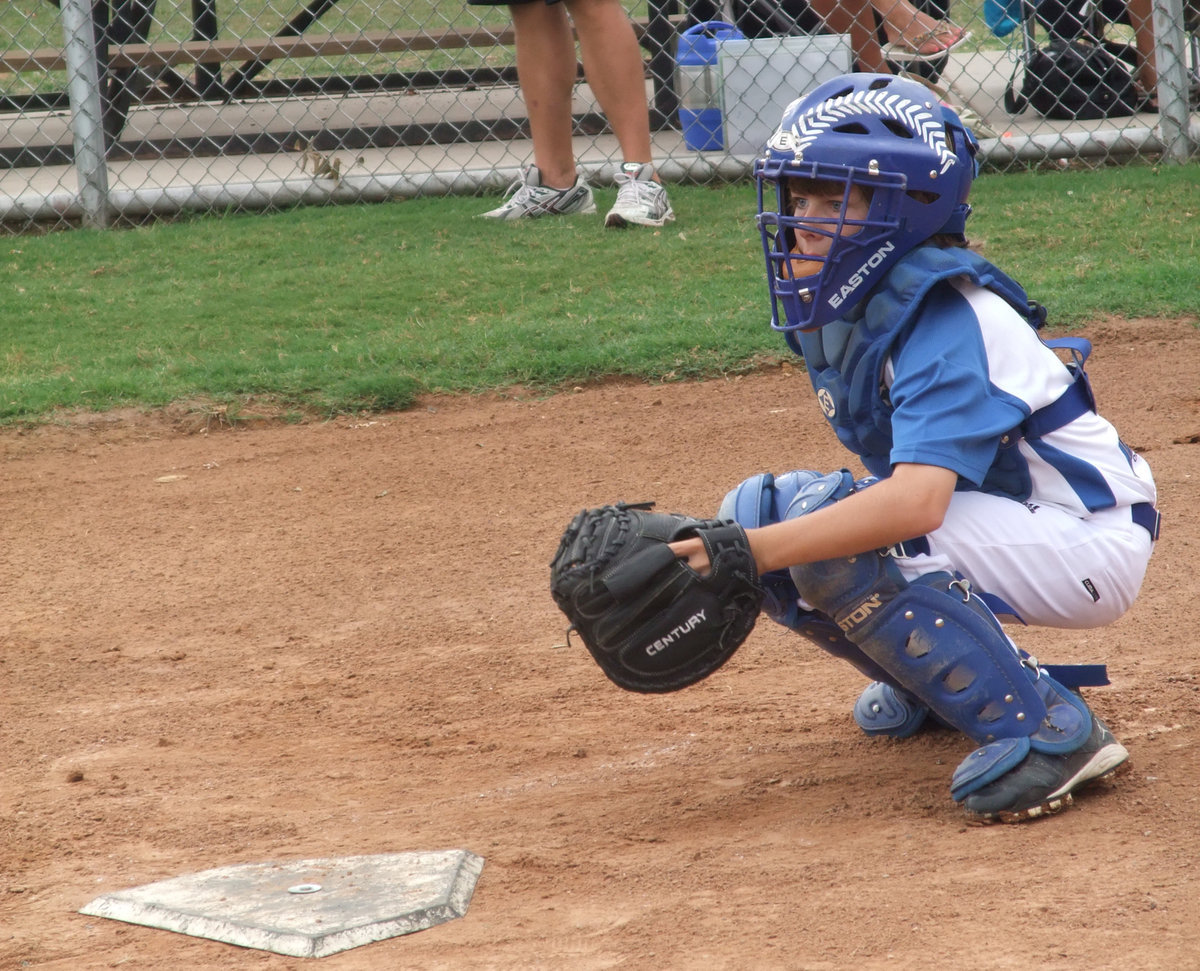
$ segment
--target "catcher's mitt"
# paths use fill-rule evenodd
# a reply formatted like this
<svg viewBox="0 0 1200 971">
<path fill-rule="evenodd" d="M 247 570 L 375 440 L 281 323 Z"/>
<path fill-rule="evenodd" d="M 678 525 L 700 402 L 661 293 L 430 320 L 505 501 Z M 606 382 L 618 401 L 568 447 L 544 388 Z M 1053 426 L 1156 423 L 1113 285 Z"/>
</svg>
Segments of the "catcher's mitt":
<svg viewBox="0 0 1200 971">
<path fill-rule="evenodd" d="M 746 639 L 756 621 L 764 595 L 744 529 L 733 520 L 700 520 L 677 514 L 649 512 L 654 503 L 619 504 L 581 511 L 566 529 L 551 564 L 551 595 L 568 618 L 581 639 L 606 675 L 623 689 L 648 693 L 674 691 L 697 682 L 719 668 Z M 669 549 L 668 543 L 695 535 L 703 540 L 712 568 L 702 577 Z"/>
</svg>

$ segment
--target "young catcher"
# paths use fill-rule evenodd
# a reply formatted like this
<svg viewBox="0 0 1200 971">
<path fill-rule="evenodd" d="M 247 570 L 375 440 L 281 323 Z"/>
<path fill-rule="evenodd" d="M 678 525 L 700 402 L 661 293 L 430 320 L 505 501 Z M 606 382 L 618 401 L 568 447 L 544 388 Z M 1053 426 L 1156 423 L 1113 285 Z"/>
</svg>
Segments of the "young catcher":
<svg viewBox="0 0 1200 971">
<path fill-rule="evenodd" d="M 964 733 L 977 746 L 952 775 L 951 794 L 978 821 L 1018 821 L 1061 810 L 1078 787 L 1113 772 L 1129 755 L 1074 689 L 1104 681 L 1102 669 L 1046 667 L 1013 645 L 996 618 L 1067 629 L 1106 626 L 1126 612 L 1137 594 L 1159 529 L 1150 468 L 1098 413 L 1082 366 L 1091 346 L 1084 340 L 1043 341 L 1037 333 L 1043 316 L 1018 284 L 968 248 L 964 234 L 977 142 L 957 117 L 917 82 L 889 75 L 851 74 L 822 85 L 790 105 L 755 169 L 773 324 L 805 361 L 819 406 L 842 443 L 870 473 L 798 471 L 751 476 L 728 494 L 717 516 L 742 525 L 766 592 L 765 612 L 855 667 L 870 679 L 853 712 L 866 733 L 904 738 L 932 717 Z M 710 567 L 704 542 L 690 538 L 669 544 L 675 554 L 701 575 Z"/>
</svg>

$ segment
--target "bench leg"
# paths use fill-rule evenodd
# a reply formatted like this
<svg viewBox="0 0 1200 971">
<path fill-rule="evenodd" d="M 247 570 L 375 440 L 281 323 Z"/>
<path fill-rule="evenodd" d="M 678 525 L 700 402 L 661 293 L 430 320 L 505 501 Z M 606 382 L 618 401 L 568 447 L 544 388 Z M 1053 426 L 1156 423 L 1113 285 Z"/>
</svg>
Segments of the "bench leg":
<svg viewBox="0 0 1200 971">
<path fill-rule="evenodd" d="M 299 36 L 330 9 L 337 4 L 338 0 L 310 0 L 305 9 L 277 31 L 276 37 Z M 270 63 L 269 59 L 257 59 L 243 65 L 230 79 L 226 86 L 231 95 L 236 96 L 240 88 L 251 80 L 265 67 Z"/>
<path fill-rule="evenodd" d="M 199 41 L 209 41 L 216 40 L 218 36 L 218 17 L 216 0 L 192 0 L 193 39 Z M 223 94 L 219 65 L 197 63 L 195 71 L 195 83 L 199 95 L 206 99 L 215 99 Z"/>
</svg>

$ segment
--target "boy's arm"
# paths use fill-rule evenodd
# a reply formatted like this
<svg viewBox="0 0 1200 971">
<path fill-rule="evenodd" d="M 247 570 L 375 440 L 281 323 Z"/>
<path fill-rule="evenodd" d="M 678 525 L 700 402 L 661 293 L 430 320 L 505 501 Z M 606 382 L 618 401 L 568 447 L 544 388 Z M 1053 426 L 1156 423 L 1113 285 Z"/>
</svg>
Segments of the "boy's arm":
<svg viewBox="0 0 1200 971">
<path fill-rule="evenodd" d="M 813 514 L 746 531 L 759 574 L 804 563 L 850 556 L 893 545 L 928 533 L 941 526 L 958 478 L 954 471 L 935 466 L 906 463 L 895 466 L 891 476 Z M 696 541 L 688 540 L 672 545 L 672 549 L 699 573 L 707 572 L 708 564 L 703 545 Z"/>
</svg>

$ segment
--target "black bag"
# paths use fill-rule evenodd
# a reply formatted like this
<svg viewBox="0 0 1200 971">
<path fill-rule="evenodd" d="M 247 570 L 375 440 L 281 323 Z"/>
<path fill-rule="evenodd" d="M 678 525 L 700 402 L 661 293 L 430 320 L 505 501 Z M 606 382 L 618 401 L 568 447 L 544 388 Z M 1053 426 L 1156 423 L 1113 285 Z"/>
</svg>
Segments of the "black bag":
<svg viewBox="0 0 1200 971">
<path fill-rule="evenodd" d="M 1029 58 L 1023 58 L 1024 76 L 1019 96 L 1015 91 L 1017 67 L 1005 93 L 1005 107 L 1011 114 L 1019 114 L 1029 104 L 1044 117 L 1063 120 L 1086 120 L 1129 116 L 1145 108 L 1146 100 L 1137 91 L 1133 78 L 1134 54 L 1128 44 L 1091 44 L 1080 41 L 1052 40 L 1047 47 L 1035 50 Z"/>
</svg>

